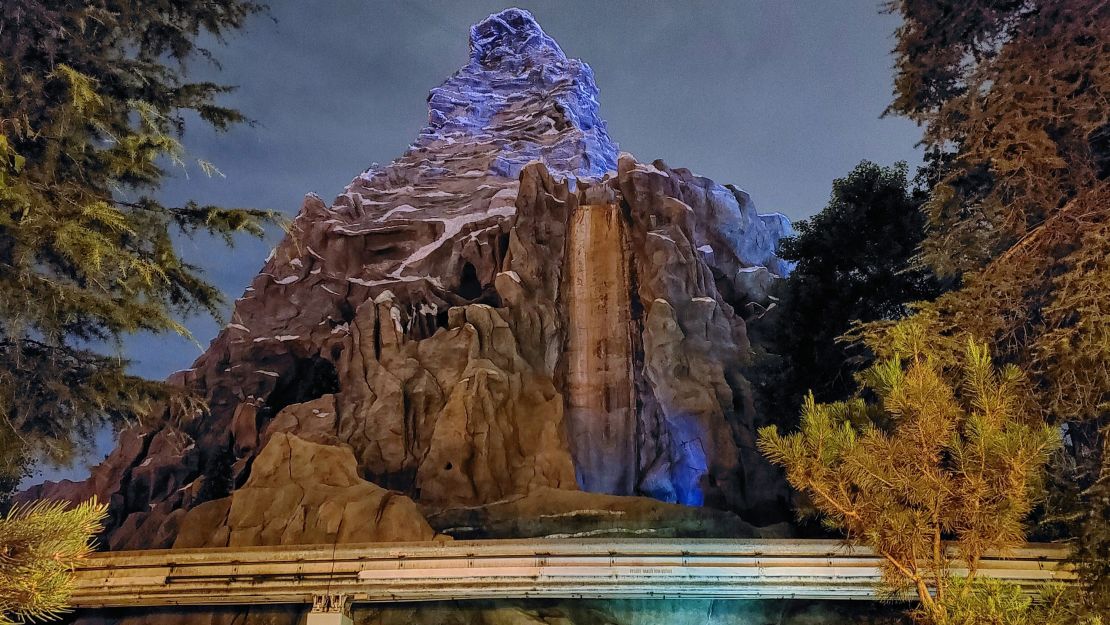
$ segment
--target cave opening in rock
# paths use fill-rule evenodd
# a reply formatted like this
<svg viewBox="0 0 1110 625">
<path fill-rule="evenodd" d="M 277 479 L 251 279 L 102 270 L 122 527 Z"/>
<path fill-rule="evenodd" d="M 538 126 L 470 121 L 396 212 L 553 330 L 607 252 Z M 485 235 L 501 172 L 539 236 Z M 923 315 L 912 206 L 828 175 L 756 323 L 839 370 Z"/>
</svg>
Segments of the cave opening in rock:
<svg viewBox="0 0 1110 625">
<path fill-rule="evenodd" d="M 306 402 L 339 391 L 339 378 L 335 366 L 331 361 L 317 355 L 311 357 L 295 359 L 292 373 L 287 382 L 279 384 L 267 398 L 266 406 L 270 418 L 287 406 Z"/>
<path fill-rule="evenodd" d="M 470 262 L 466 262 L 463 268 L 457 293 L 461 297 L 467 300 L 475 300 L 481 297 L 483 290 L 483 286 L 478 278 L 476 268 Z"/>
<path fill-rule="evenodd" d="M 497 257 L 499 266 L 503 265 L 505 259 L 508 253 L 510 241 L 510 235 L 507 233 L 501 233 L 498 237 L 497 245 L 498 257 Z"/>
</svg>

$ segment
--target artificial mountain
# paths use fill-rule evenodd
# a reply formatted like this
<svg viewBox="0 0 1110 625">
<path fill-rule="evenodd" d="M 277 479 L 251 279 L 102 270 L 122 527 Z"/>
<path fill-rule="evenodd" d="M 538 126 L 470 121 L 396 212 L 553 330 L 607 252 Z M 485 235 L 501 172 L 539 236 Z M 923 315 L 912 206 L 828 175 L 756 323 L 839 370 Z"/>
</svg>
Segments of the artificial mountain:
<svg viewBox="0 0 1110 625">
<path fill-rule="evenodd" d="M 787 518 L 789 493 L 781 476 L 761 458 L 753 442 L 759 418 L 746 372 L 754 355 L 747 324 L 769 305 L 767 288 L 790 269 L 774 252 L 791 225 L 779 214 L 758 214 L 747 193 L 657 161 L 647 164 L 617 150 L 600 115 L 590 66 L 568 57 L 526 11 L 510 8 L 471 27 L 469 62 L 428 95 L 429 122 L 402 157 L 360 173 L 331 204 L 309 194 L 285 237 L 235 305 L 228 324 L 191 368 L 170 378 L 206 399 L 206 414 L 170 416 L 161 426 L 122 431 L 118 446 L 85 483 L 46 483 L 23 496 L 78 499 L 94 495 L 112 504 L 108 548 L 124 549 L 571 535 L 608 536 L 760 536 L 784 531 L 764 526 Z"/>
</svg>

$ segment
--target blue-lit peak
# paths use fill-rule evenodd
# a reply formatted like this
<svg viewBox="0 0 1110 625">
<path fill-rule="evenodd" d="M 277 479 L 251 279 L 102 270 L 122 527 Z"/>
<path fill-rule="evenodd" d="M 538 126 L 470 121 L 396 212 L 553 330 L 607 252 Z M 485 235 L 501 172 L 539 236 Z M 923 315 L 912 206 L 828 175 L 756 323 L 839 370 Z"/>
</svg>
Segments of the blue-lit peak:
<svg viewBox="0 0 1110 625">
<path fill-rule="evenodd" d="M 492 15 L 470 28 L 470 61 L 428 95 L 429 119 L 414 147 L 441 151 L 443 145 L 468 144 L 488 146 L 494 150 L 488 174 L 515 178 L 524 164 L 540 159 L 556 176 L 595 177 L 616 169 L 617 147 L 611 140 L 599 112 L 598 93 L 591 68 L 581 60 L 568 59 L 558 44 L 547 35 L 528 11 L 512 8 Z"/>
<path fill-rule="evenodd" d="M 470 52 L 471 62 L 493 70 L 509 63 L 516 71 L 523 65 L 534 65 L 549 62 L 565 62 L 567 58 L 557 43 L 544 32 L 531 13 L 523 9 L 511 8 L 492 15 L 470 28 Z"/>
</svg>

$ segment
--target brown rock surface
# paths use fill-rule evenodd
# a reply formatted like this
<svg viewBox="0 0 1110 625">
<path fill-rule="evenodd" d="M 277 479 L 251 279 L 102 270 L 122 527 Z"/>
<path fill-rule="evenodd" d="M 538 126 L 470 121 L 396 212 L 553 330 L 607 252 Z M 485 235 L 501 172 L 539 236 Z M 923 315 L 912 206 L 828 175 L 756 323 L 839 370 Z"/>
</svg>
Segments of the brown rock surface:
<svg viewBox="0 0 1110 625">
<path fill-rule="evenodd" d="M 348 448 L 314 443 L 283 432 L 274 433 L 255 459 L 247 482 L 228 497 L 207 502 L 192 509 L 182 519 L 174 548 L 213 547 L 234 547 L 299 544 L 326 544 L 381 541 L 386 542 L 430 540 L 435 534 L 411 499 L 381 488 L 360 478 L 354 457 Z"/>
</svg>

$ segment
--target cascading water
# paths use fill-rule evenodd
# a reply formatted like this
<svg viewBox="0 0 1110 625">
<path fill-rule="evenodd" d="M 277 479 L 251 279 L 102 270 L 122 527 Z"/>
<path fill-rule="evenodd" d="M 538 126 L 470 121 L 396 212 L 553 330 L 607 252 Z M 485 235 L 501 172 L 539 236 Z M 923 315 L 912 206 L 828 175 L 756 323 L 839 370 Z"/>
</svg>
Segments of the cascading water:
<svg viewBox="0 0 1110 625">
<path fill-rule="evenodd" d="M 579 485 L 583 490 L 623 495 L 634 494 L 636 486 L 636 463 L 613 462 L 613 457 L 638 458 L 635 447 L 637 424 L 632 376 L 633 365 L 628 248 L 624 222 L 619 206 L 615 204 L 584 204 L 577 207 L 570 216 L 566 257 L 567 287 L 565 295 L 569 325 L 565 357 L 567 364 L 567 427 Z"/>
</svg>

